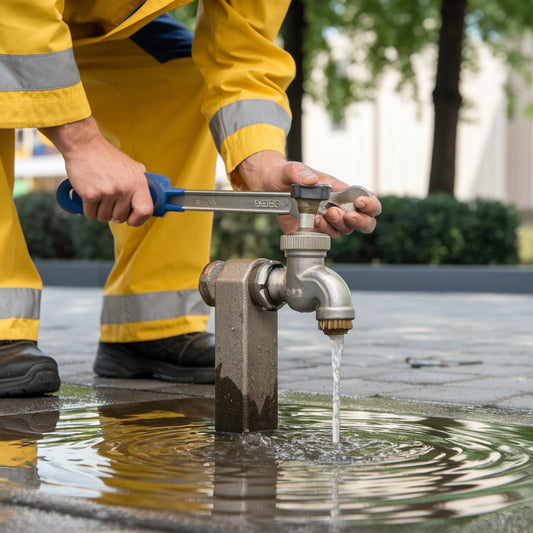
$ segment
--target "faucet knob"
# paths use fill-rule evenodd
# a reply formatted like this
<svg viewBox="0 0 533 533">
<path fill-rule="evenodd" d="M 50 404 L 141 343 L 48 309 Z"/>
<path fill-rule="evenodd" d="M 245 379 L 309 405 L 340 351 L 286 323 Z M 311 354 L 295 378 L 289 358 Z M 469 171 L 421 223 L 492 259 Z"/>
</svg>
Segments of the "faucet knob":
<svg viewBox="0 0 533 533">
<path fill-rule="evenodd" d="M 331 188 L 329 185 L 321 184 L 314 186 L 308 186 L 297 184 L 293 184 L 291 187 L 291 197 L 297 200 L 318 200 L 320 201 L 329 199 L 331 194 Z"/>
<path fill-rule="evenodd" d="M 299 225 L 300 229 L 312 229 L 313 225 L 314 217 L 317 213 L 321 202 L 330 198 L 331 192 L 331 188 L 329 185 L 321 184 L 314 186 L 308 186 L 296 184 L 291 185 L 291 197 L 295 199 L 298 205 L 299 221 Z"/>
</svg>

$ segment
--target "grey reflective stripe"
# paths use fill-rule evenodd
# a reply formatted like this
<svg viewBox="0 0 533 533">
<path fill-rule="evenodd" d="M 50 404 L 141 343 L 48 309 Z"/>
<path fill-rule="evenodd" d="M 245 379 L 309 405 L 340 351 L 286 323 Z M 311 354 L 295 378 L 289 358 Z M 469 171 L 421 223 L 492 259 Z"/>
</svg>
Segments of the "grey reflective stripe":
<svg viewBox="0 0 533 533">
<path fill-rule="evenodd" d="M 259 124 L 268 124 L 276 126 L 284 130 L 287 135 L 291 124 L 291 118 L 284 108 L 272 101 L 259 99 L 249 99 L 247 100 L 241 100 L 227 105 L 218 110 L 210 121 L 209 127 L 217 148 L 219 150 L 225 138 L 242 128 L 252 125 Z"/>
<path fill-rule="evenodd" d="M 146 293 L 131 295 L 104 296 L 101 320 L 102 324 L 119 324 L 169 319 L 190 315 L 209 315 L 209 308 L 203 301 L 198 291 L 192 289 L 180 291 Z"/>
<path fill-rule="evenodd" d="M 41 291 L 39 289 L 17 288 L 0 288 L 0 319 L 18 318 L 31 319 L 39 319 Z"/>
<path fill-rule="evenodd" d="M 56 52 L 30 55 L 0 55 L 0 91 L 35 91 L 59 89 L 76 85 L 80 80 L 79 72 L 75 60 L 72 48 Z"/>
</svg>

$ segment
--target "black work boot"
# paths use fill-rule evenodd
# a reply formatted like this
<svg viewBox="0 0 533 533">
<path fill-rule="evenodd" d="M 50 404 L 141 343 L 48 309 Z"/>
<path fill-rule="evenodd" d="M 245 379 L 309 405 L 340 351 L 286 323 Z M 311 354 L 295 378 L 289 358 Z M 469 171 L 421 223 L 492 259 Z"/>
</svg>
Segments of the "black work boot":
<svg viewBox="0 0 533 533">
<path fill-rule="evenodd" d="M 17 340 L 13 341 L 0 341 L 0 397 L 19 396 L 34 396 L 57 391 L 60 387 L 60 380 L 57 365 L 54 359 L 43 354 L 37 346 L 36 342 L 27 340 Z"/>
<path fill-rule="evenodd" d="M 100 342 L 94 366 L 94 372 L 102 377 L 121 378 L 154 378 L 172 382 L 193 383 L 214 383 L 215 347 L 214 334 L 203 332 L 196 332 L 150 341 L 119 343 L 112 343 Z"/>
</svg>

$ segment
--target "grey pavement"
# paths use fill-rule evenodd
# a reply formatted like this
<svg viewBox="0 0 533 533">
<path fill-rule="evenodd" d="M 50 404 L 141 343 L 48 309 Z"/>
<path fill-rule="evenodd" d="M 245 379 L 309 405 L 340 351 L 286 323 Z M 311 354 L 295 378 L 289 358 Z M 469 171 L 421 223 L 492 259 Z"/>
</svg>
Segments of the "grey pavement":
<svg viewBox="0 0 533 533">
<path fill-rule="evenodd" d="M 400 400 L 467 406 L 482 406 L 533 412 L 533 295 L 467 293 L 353 292 L 356 315 L 355 328 L 346 336 L 341 375 L 341 394 L 353 398 L 378 397 Z M 101 290 L 96 288 L 74 288 L 47 287 L 43 290 L 40 347 L 58 360 L 63 383 L 212 396 L 214 388 L 207 386 L 185 386 L 150 380 L 132 381 L 105 380 L 94 376 L 91 369 L 98 337 Z M 329 340 L 317 327 L 314 315 L 297 313 L 286 306 L 279 311 L 279 387 L 281 392 L 293 392 L 330 394 L 332 387 L 332 372 Z M 450 366 L 425 366 L 414 368 L 406 362 L 406 358 L 425 364 L 441 364 Z"/>
</svg>

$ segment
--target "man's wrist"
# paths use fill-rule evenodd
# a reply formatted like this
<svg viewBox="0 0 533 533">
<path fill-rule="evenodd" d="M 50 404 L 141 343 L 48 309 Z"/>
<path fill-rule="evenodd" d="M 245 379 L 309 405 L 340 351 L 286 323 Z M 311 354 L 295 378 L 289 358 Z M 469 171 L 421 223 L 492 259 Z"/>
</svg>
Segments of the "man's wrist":
<svg viewBox="0 0 533 533">
<path fill-rule="evenodd" d="M 263 181 L 264 175 L 264 170 L 283 165 L 288 163 L 284 155 L 274 150 L 263 150 L 250 155 L 240 163 L 232 174 L 234 178 L 236 173 L 245 184 L 247 189 L 255 191 L 262 191 L 267 190 Z"/>
<path fill-rule="evenodd" d="M 43 128 L 40 130 L 54 145 L 61 153 L 65 156 L 80 146 L 86 145 L 101 134 L 94 118 L 91 116 L 80 121 L 52 127 Z"/>
</svg>

